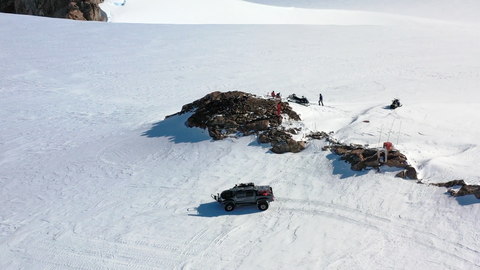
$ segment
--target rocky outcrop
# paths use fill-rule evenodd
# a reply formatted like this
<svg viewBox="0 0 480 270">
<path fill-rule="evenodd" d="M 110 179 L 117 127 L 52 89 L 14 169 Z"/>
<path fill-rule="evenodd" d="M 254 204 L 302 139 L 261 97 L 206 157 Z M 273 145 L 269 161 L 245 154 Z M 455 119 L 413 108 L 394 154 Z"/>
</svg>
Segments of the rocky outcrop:
<svg viewBox="0 0 480 270">
<path fill-rule="evenodd" d="M 406 156 L 396 150 L 387 150 L 385 153 L 385 149 L 369 148 L 359 145 L 347 145 L 339 143 L 332 143 L 334 144 L 324 147 L 324 150 L 330 149 L 334 153 L 342 157 L 341 159 L 351 164 L 351 169 L 358 171 L 369 168 L 375 168 L 380 171 L 380 167 L 385 165 L 391 167 L 404 168 L 405 170 L 396 175 L 399 177 L 417 180 L 417 173 L 414 167 L 408 164 Z M 324 133 L 322 137 L 330 135 L 328 134 Z"/>
<path fill-rule="evenodd" d="M 468 195 L 473 195 L 478 199 L 480 199 L 480 185 L 469 185 L 464 182 L 464 180 L 453 180 L 448 182 L 442 183 L 434 183 L 430 185 L 432 185 L 442 187 L 451 188 L 457 186 L 461 186 L 459 190 L 455 191 L 454 189 L 449 189 L 448 191 L 452 196 L 456 197 Z"/>
<path fill-rule="evenodd" d="M 309 134 L 306 135 L 306 137 L 313 139 L 315 139 L 320 140 L 325 139 L 330 142 L 334 143 L 338 143 L 332 139 L 331 136 L 334 132 L 332 131 L 328 133 L 322 131 L 320 132 L 313 132 Z"/>
<path fill-rule="evenodd" d="M 266 99 L 250 94 L 238 91 L 232 91 L 230 92 L 213 92 L 198 100 L 183 106 L 181 111 L 166 118 L 187 113 L 192 113 L 185 124 L 189 127 L 196 127 L 208 130 L 210 136 L 215 140 L 220 140 L 226 137 L 249 135 L 254 134 L 258 136 L 259 143 L 271 143 L 273 153 L 298 152 L 305 148 L 305 143 L 296 141 L 292 139 L 292 135 L 297 133 L 299 129 L 285 129 L 282 125 L 283 115 L 294 121 L 300 121 L 300 118 L 296 112 L 292 110 L 288 103 L 277 99 Z M 278 115 L 277 106 L 280 102 L 281 108 L 281 116 Z"/>
<path fill-rule="evenodd" d="M 79 20 L 106 21 L 106 19 L 98 5 L 104 1 L 102 0 L 4 0 L 0 2 L 0 12 L 21 14 L 42 16 L 58 18 L 65 18 Z"/>
<path fill-rule="evenodd" d="M 288 140 L 272 143 L 272 152 L 279 154 L 288 152 L 297 153 L 305 149 L 306 145 L 307 144 L 303 141 L 296 141 L 292 139 L 286 139 Z"/>
</svg>

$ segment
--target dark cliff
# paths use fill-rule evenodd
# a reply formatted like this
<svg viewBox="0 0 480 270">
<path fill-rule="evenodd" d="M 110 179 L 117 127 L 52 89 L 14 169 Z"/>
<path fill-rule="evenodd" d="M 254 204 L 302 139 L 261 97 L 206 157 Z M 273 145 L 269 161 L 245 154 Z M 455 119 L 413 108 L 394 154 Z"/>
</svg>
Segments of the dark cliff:
<svg viewBox="0 0 480 270">
<path fill-rule="evenodd" d="M 0 0 L 0 12 L 21 14 L 41 16 L 79 20 L 106 21 L 106 19 L 98 5 L 104 1 L 102 0 Z"/>
</svg>

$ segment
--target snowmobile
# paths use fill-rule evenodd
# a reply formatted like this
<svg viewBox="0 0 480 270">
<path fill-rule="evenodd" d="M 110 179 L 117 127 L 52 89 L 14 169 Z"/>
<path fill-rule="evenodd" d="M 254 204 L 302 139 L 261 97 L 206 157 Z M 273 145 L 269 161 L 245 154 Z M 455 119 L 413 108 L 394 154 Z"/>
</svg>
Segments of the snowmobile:
<svg viewBox="0 0 480 270">
<path fill-rule="evenodd" d="M 308 105 L 309 103 L 308 99 L 303 96 L 300 98 L 295 95 L 297 94 L 292 94 L 290 95 L 289 95 L 287 99 L 289 102 L 293 102 L 303 105 Z"/>
<path fill-rule="evenodd" d="M 399 100 L 400 99 L 395 98 L 394 100 L 393 98 L 391 105 L 390 104 L 390 109 L 395 109 L 402 106 Z"/>
</svg>

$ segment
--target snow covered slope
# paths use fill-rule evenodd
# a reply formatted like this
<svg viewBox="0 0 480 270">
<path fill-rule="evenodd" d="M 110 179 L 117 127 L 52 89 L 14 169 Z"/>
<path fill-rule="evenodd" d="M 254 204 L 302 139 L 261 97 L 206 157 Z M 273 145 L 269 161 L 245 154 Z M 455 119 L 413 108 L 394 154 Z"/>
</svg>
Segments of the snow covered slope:
<svg viewBox="0 0 480 270">
<path fill-rule="evenodd" d="M 480 2 L 476 0 L 458 0 L 454 1 L 450 0 L 360 0 L 303 0 L 244 0 L 253 3 L 284 7 L 292 7 L 312 9 L 345 10 L 378 12 L 392 14 L 413 16 L 433 19 L 455 21 L 473 23 L 480 23 L 480 18 L 477 11 L 480 10 Z"/>
<path fill-rule="evenodd" d="M 213 91 L 238 90 L 260 95 L 273 91 L 304 96 L 315 102 L 319 93 L 323 93 L 325 107 L 292 105 L 301 116 L 307 129 L 315 131 L 334 131 L 334 137 L 344 142 L 378 145 L 388 139 L 407 156 L 426 183 L 463 179 L 470 184 L 479 184 L 479 136 L 480 29 L 476 26 L 378 14 L 361 12 L 291 10 L 236 1 L 205 1 L 194 10 L 207 12 L 214 3 L 223 14 L 230 14 L 231 7 L 252 15 L 252 21 L 237 18 L 208 16 L 212 21 L 194 16 L 191 9 L 178 10 L 174 1 L 131 1 L 111 12 L 112 21 L 133 22 L 146 7 L 153 8 L 162 4 L 169 19 L 146 16 L 137 22 L 161 22 L 170 24 L 142 24 L 85 22 L 0 14 L 0 108 L 0 269 L 476 269 L 480 268 L 479 201 L 472 196 L 454 198 L 447 195 L 445 189 L 394 178 L 397 169 L 355 172 L 335 155 L 321 150 L 324 141 L 311 141 L 302 153 L 273 155 L 267 145 L 259 145 L 253 136 L 213 142 L 205 131 L 184 127 L 185 116 L 164 120 L 164 116 L 180 111 L 181 107 Z M 243 206 L 227 214 L 209 196 L 241 182 L 273 185 L 276 200 L 266 212 Z M 394 97 L 400 98 L 404 106 L 394 111 L 385 109 Z M 332 19 L 302 25 L 320 13 Z"/>
<path fill-rule="evenodd" d="M 324 25 L 371 25 L 402 24 L 414 18 L 403 16 L 365 11 L 339 9 L 335 10 L 324 10 L 289 7 L 280 7 L 255 3 L 239 0 L 206 0 L 202 1 L 192 0 L 178 0 L 174 1 L 164 0 L 129 0 L 127 5 L 127 0 L 107 0 L 101 6 L 107 15 L 109 22 L 181 24 L 251 24 Z M 292 5 L 299 5 L 294 0 Z M 416 21 L 421 20 L 416 17 Z"/>
</svg>

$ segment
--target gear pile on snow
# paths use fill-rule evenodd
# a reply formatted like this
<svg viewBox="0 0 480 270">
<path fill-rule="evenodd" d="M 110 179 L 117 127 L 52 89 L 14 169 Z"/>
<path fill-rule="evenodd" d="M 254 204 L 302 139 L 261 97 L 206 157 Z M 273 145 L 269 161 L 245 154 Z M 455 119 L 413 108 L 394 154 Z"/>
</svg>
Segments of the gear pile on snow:
<svg viewBox="0 0 480 270">
<path fill-rule="evenodd" d="M 209 94 L 202 98 L 191 103 L 184 105 L 181 111 L 166 118 L 187 113 L 192 113 L 186 123 L 188 127 L 197 127 L 208 130 L 210 136 L 215 140 L 220 140 L 226 137 L 256 134 L 260 143 L 271 143 L 273 152 L 277 153 L 292 152 L 299 152 L 305 148 L 304 142 L 298 142 L 292 139 L 292 134 L 297 133 L 294 129 L 287 130 L 281 125 L 283 116 L 288 116 L 289 119 L 296 121 L 301 120 L 298 114 L 291 108 L 287 102 L 282 102 L 277 99 L 266 99 L 247 93 L 239 91 L 221 92 L 217 91 Z M 280 103 L 282 116 L 278 116 L 278 104 Z"/>
</svg>

